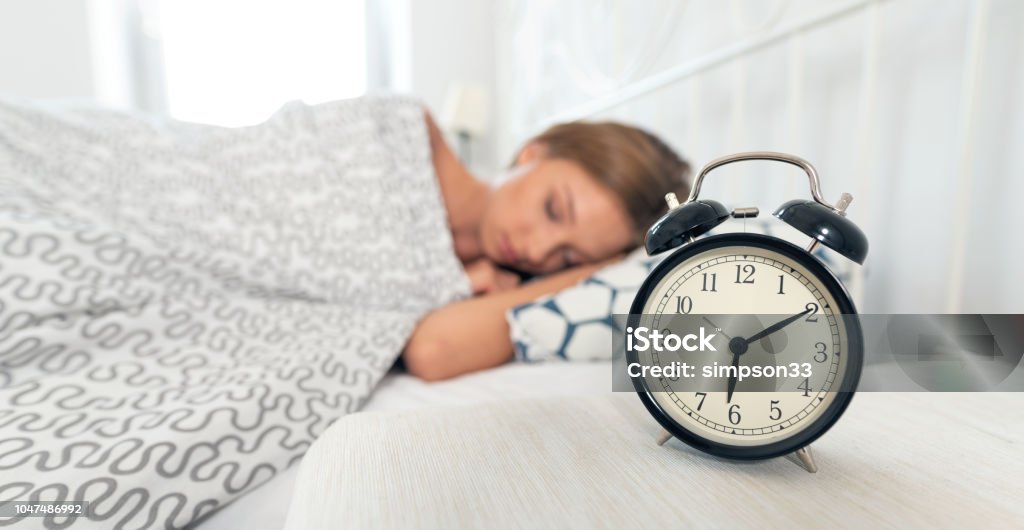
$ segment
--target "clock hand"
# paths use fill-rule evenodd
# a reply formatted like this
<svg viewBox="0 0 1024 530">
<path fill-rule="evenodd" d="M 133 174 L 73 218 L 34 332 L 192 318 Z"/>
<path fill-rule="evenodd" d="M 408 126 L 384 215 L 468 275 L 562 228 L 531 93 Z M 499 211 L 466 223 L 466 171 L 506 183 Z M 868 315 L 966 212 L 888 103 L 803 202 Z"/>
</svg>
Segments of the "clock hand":
<svg viewBox="0 0 1024 530">
<path fill-rule="evenodd" d="M 756 341 L 781 329 L 797 320 L 803 316 L 815 310 L 815 307 L 811 306 L 804 311 L 795 315 L 789 317 L 777 323 L 770 326 L 746 339 L 746 343 L 749 344 Z"/>
<path fill-rule="evenodd" d="M 729 349 L 733 356 L 732 365 L 733 369 L 728 382 L 727 403 L 731 403 L 731 399 L 733 395 L 737 382 L 740 357 L 747 352 L 748 346 L 746 340 L 740 337 L 735 337 L 729 341 Z"/>
<path fill-rule="evenodd" d="M 727 403 L 731 403 L 731 399 L 733 395 L 737 381 L 737 377 L 739 364 L 740 354 L 736 352 L 733 356 L 733 361 L 732 366 L 734 370 L 728 381 L 727 398 Z"/>
<path fill-rule="evenodd" d="M 749 344 L 773 333 L 776 332 L 814 310 L 814 307 L 808 307 L 805 311 L 789 317 L 768 327 L 760 332 L 755 334 L 748 338 L 736 337 L 731 339 L 729 343 L 729 348 L 733 355 L 733 360 L 732 364 L 733 370 L 729 378 L 727 392 L 727 403 L 731 403 L 731 399 L 733 395 L 737 381 L 740 356 L 746 353 L 748 348 Z"/>
</svg>

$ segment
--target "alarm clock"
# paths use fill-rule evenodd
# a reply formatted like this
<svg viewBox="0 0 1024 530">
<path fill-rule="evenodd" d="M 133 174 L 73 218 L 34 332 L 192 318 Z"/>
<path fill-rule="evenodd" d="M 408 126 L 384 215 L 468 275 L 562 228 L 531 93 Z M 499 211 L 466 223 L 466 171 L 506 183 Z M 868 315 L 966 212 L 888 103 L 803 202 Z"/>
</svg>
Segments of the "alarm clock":
<svg viewBox="0 0 1024 530">
<path fill-rule="evenodd" d="M 727 377 L 685 377 L 661 375 L 630 376 L 643 405 L 664 429 L 659 445 L 674 437 L 703 452 L 730 459 L 749 460 L 766 459 L 793 453 L 810 473 L 817 471 L 809 446 L 838 420 L 851 401 L 859 381 L 863 360 L 863 339 L 854 303 L 845 287 L 813 252 L 820 244 L 862 265 L 869 249 L 865 234 L 845 216 L 852 197 L 845 192 L 835 206 L 823 200 L 817 170 L 803 158 L 776 152 L 746 152 L 723 157 L 708 163 L 695 178 L 689 198 L 681 205 L 673 194 L 665 196 L 670 210 L 650 227 L 645 240 L 646 251 L 652 255 L 673 250 L 647 277 L 635 297 L 627 321 L 627 330 L 672 328 L 670 322 L 697 336 L 696 322 L 715 336 L 707 351 L 681 351 L 676 358 L 695 361 L 695 365 L 731 374 Z M 804 249 L 775 236 L 743 233 L 705 234 L 730 218 L 757 217 L 758 208 L 727 209 L 720 201 L 699 198 L 704 178 L 713 170 L 732 163 L 758 160 L 783 162 L 802 168 L 808 177 L 812 200 L 795 199 L 784 203 L 772 214 L 812 239 Z M 737 372 L 750 370 L 755 358 L 759 368 L 778 360 L 778 369 L 796 368 L 784 377 L 762 378 L 760 384 L 738 383 Z M 632 342 L 625 352 L 628 364 L 665 365 L 672 356 L 660 355 L 655 348 L 639 349 Z"/>
</svg>

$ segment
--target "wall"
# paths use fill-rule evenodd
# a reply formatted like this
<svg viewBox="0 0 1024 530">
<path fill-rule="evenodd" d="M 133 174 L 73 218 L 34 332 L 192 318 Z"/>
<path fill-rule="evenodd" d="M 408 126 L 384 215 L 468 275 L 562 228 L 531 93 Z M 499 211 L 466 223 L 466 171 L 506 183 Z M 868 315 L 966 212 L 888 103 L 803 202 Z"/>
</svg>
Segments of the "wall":
<svg viewBox="0 0 1024 530">
<path fill-rule="evenodd" d="M 494 38 L 495 14 L 493 2 L 474 0 L 433 0 L 426 2 L 409 0 L 408 59 L 404 60 L 409 70 L 408 86 L 397 85 L 396 88 L 421 97 L 436 114 L 442 112 L 448 90 L 452 82 L 464 82 L 481 85 L 487 94 L 491 109 L 490 124 L 495 124 L 495 105 L 497 101 L 495 90 L 495 43 Z M 496 165 L 495 136 L 492 132 L 480 138 L 472 148 L 474 168 L 488 174 Z"/>
<path fill-rule="evenodd" d="M 160 112 L 166 108 L 158 44 L 152 43 L 141 10 L 151 4 L 135 0 L 0 0 L 0 95 L 41 99 L 87 99 L 109 106 Z M 436 113 L 442 112 L 451 82 L 479 84 L 490 100 L 492 112 L 490 123 L 494 125 L 495 81 L 494 47 L 495 3 L 470 0 L 434 0 L 427 2 L 408 0 L 368 0 L 367 9 L 368 80 L 370 89 L 413 94 L 421 98 Z M 495 135 L 489 132 L 473 144 L 474 166 L 486 176 L 496 167 Z"/>
<path fill-rule="evenodd" d="M 1 0 L 0 5 L 0 94 L 22 98 L 93 98 L 96 93 L 90 58 L 91 43 L 87 24 L 88 10 L 85 1 L 49 0 L 35 0 L 27 1 Z"/>
<path fill-rule="evenodd" d="M 19 98 L 48 100 L 83 100 L 109 107 L 158 111 L 165 107 L 159 75 L 148 83 L 144 76 L 160 73 L 159 56 L 144 56 L 149 51 L 138 46 L 143 42 L 139 6 L 135 0 L 0 0 L 0 95 Z"/>
<path fill-rule="evenodd" d="M 1024 24 L 1024 4 L 1010 0 L 992 0 L 982 22 L 982 46 L 973 110 L 963 114 L 967 29 L 975 2 L 936 3 L 923 0 L 894 0 L 878 4 L 875 19 L 870 9 L 707 72 L 694 79 L 675 83 L 598 116 L 638 123 L 658 133 L 698 165 L 720 155 L 745 150 L 779 150 L 800 154 L 818 166 L 827 200 L 846 190 L 856 195 L 849 214 L 867 233 L 872 245 L 860 291 L 861 309 L 867 312 L 1024 312 L 1024 283 L 1014 280 L 1024 254 L 1017 203 L 1024 189 L 1024 116 L 1019 94 L 1024 93 L 1024 42 L 1018 31 Z M 796 21 L 850 3 L 841 1 L 675 2 L 668 0 L 615 1 L 596 4 L 573 0 L 558 3 L 502 1 L 498 17 L 498 154 L 504 157 L 555 113 L 616 90 L 629 82 Z M 788 198 L 808 196 L 806 180 L 786 167 L 750 166 L 716 172 L 702 192 L 734 206 L 756 205 L 769 212 Z M 878 29 L 877 83 L 863 85 L 865 37 L 874 19 Z M 957 246 L 960 227 L 965 228 L 964 249 Z M 961 133 L 965 117 L 971 134 Z"/>
</svg>

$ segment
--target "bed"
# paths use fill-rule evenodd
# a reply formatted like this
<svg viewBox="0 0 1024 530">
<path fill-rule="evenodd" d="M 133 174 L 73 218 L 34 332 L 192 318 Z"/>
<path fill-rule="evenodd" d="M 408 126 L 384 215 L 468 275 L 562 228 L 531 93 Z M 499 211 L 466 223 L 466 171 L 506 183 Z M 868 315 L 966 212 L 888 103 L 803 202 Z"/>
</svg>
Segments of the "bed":
<svg viewBox="0 0 1024 530">
<path fill-rule="evenodd" d="M 382 381 L 360 413 L 393 412 L 421 409 L 438 409 L 446 407 L 463 407 L 505 400 L 516 400 L 564 396 L 590 397 L 608 395 L 611 389 L 611 363 L 597 362 L 593 363 L 549 363 L 537 364 L 511 363 L 492 370 L 467 375 L 451 380 L 429 384 L 398 370 L 391 371 Z M 231 530 L 239 528 L 276 530 L 284 527 L 299 467 L 297 463 L 283 473 L 213 515 L 199 526 L 205 530 Z"/>
<path fill-rule="evenodd" d="M 709 457 L 674 441 L 660 448 L 655 441 L 660 429 L 631 392 L 611 392 L 612 365 L 606 362 L 568 363 L 516 363 L 438 383 L 426 383 L 396 369 L 387 375 L 361 412 L 345 417 L 328 430 L 307 455 L 322 474 L 298 481 L 302 462 L 217 513 L 200 526 L 205 529 L 262 528 L 332 528 L 343 522 L 361 527 L 467 527 L 554 528 L 569 524 L 615 528 L 626 504 L 638 509 L 675 506 L 650 515 L 650 521 L 670 526 L 682 523 L 705 527 L 766 526 L 827 521 L 840 527 L 901 526 L 913 523 L 944 527 L 986 524 L 994 528 L 1013 527 L 1024 520 L 1013 480 L 1023 472 L 1015 448 L 1024 441 L 1024 395 L 1017 393 L 917 393 L 867 392 L 859 394 L 844 419 L 817 444 L 818 474 L 809 476 L 794 460 L 780 458 L 754 463 L 737 463 Z M 698 481 L 705 492 L 738 490 L 741 501 L 731 505 L 712 495 L 701 501 L 677 503 L 661 499 L 663 481 L 677 482 L 679 488 Z M 419 447 L 403 457 L 402 478 L 379 470 L 396 464 L 395 453 L 372 441 L 350 439 L 368 430 L 392 446 Z M 431 483 L 445 493 L 413 495 L 386 486 L 390 481 Z M 366 468 L 341 470 L 329 455 L 354 445 L 356 457 Z M 486 477 L 481 494 L 463 491 L 477 471 Z M 452 516 L 450 501 L 461 503 L 470 519 Z M 617 499 L 607 506 L 593 500 L 607 496 Z M 657 478 L 635 482 L 642 473 L 653 473 Z M 463 476 L 446 482 L 437 472 Z M 407 509 L 394 510 L 396 495 Z M 348 502 L 349 511 L 339 514 L 337 506 Z M 766 512 L 757 506 L 765 502 L 774 507 Z M 557 508 L 579 505 L 562 514 Z M 522 510 L 525 502 L 534 503 L 532 510 Z M 578 464 L 559 468 L 562 461 Z M 337 479 L 333 487 L 324 476 Z"/>
</svg>

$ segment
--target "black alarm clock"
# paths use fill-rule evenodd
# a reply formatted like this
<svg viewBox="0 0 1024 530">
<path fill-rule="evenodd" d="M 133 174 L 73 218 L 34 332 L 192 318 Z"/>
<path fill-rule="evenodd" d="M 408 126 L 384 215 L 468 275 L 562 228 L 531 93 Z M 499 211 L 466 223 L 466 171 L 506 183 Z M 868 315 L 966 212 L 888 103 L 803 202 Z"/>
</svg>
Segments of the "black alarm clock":
<svg viewBox="0 0 1024 530">
<path fill-rule="evenodd" d="M 838 420 L 852 399 L 860 377 L 863 360 L 863 340 L 853 301 L 842 283 L 812 251 L 820 244 L 861 265 L 867 256 L 868 243 L 864 233 L 845 216 L 852 197 L 844 193 L 835 206 L 822 199 L 819 177 L 811 164 L 798 157 L 776 152 L 749 152 L 722 157 L 707 164 L 696 177 L 689 198 L 681 205 L 673 194 L 666 196 L 670 210 L 647 231 L 645 248 L 652 255 L 676 249 L 651 272 L 632 303 L 626 330 L 666 328 L 685 314 L 690 322 L 700 321 L 714 332 L 715 351 L 681 352 L 675 359 L 695 359 L 703 367 L 735 367 L 730 377 L 688 379 L 677 376 L 630 376 L 642 403 L 665 430 L 659 445 L 673 437 L 706 453 L 732 459 L 748 460 L 765 459 L 794 453 L 809 472 L 817 471 L 808 446 Z M 745 233 L 705 234 L 731 217 L 757 217 L 757 208 L 729 209 L 716 200 L 698 200 L 704 178 L 710 171 L 730 163 L 757 160 L 779 161 L 801 167 L 808 176 L 812 200 L 790 200 L 777 209 L 773 215 L 813 239 L 805 249 L 773 236 Z M 738 383 L 735 373 L 756 359 L 759 365 L 776 362 L 782 370 L 793 366 L 795 372 L 754 385 Z M 656 351 L 626 347 L 626 357 L 629 364 L 667 364 Z M 734 326 L 727 315 L 745 315 L 744 322 Z"/>
</svg>

